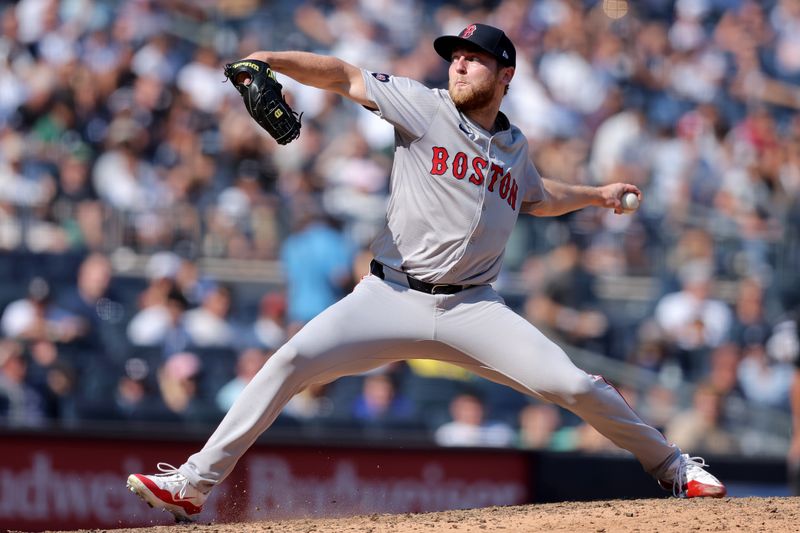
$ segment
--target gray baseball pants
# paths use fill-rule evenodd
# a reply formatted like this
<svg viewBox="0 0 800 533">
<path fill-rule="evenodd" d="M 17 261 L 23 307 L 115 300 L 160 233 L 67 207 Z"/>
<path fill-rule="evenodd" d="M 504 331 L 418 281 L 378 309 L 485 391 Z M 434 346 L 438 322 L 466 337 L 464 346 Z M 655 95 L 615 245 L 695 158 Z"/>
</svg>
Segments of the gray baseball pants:
<svg viewBox="0 0 800 533">
<path fill-rule="evenodd" d="M 640 462 L 645 470 L 657 479 L 669 479 L 669 468 L 681 453 L 677 447 L 668 443 L 660 432 L 642 421 L 614 388 L 599 376 L 592 376 L 577 368 L 563 351 L 536 328 L 509 308 L 491 286 L 479 286 L 452 295 L 430 294 L 408 289 L 404 274 L 385 268 L 385 281 L 373 275 L 366 276 L 350 294 L 313 319 L 272 356 L 243 391 L 202 449 L 190 457 L 179 469 L 193 485 L 205 491 L 224 480 L 257 437 L 269 427 L 292 396 L 314 383 L 327 383 L 343 376 L 361 373 L 393 361 L 414 358 L 438 359 L 459 365 L 479 375 L 527 394 L 556 404 L 575 413 L 618 446 L 631 452 Z"/>
</svg>

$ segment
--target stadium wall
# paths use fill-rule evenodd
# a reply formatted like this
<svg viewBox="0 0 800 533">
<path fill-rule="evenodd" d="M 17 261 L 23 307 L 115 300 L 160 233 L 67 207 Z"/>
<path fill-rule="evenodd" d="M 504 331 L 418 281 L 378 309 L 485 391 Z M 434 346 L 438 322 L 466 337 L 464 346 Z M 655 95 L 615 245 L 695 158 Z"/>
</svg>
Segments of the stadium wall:
<svg viewBox="0 0 800 533">
<path fill-rule="evenodd" d="M 207 523 L 305 517 L 331 517 L 358 514 L 420 512 L 550 501 L 658 497 L 665 495 L 629 456 L 599 456 L 515 450 L 432 448 L 395 442 L 389 445 L 347 444 L 316 444 L 312 442 L 259 442 L 247 453 L 228 480 L 211 496 L 198 522 Z M 124 488 L 127 473 L 152 471 L 157 462 L 179 463 L 201 445 L 203 440 L 178 436 L 106 436 L 72 432 L 0 434 L 0 529 L 35 531 L 59 529 L 93 529 L 171 524 L 171 516 L 151 510 Z M 780 461 L 716 460 L 713 469 L 732 489 L 755 490 L 762 494 L 780 494 L 786 485 L 784 468 Z"/>
</svg>

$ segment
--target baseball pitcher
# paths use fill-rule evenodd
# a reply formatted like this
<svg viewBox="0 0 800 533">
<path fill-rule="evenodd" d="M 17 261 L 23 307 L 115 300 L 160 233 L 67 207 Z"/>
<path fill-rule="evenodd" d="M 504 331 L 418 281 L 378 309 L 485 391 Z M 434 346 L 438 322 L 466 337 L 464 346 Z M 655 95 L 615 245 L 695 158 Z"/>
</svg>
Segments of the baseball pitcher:
<svg viewBox="0 0 800 533">
<path fill-rule="evenodd" d="M 516 48 L 502 30 L 483 24 L 470 24 L 457 36 L 438 37 L 433 48 L 449 65 L 449 89 L 430 89 L 415 80 L 359 69 L 337 58 L 302 52 L 256 52 L 227 70 L 256 120 L 276 138 L 292 140 L 299 132 L 299 119 L 285 104 L 266 73 L 274 70 L 307 85 L 332 91 L 365 106 L 394 127 L 396 137 L 386 227 L 373 242 L 371 271 L 349 295 L 315 318 L 273 355 L 239 397 L 204 447 L 178 468 L 160 462 L 158 475 L 131 474 L 127 486 L 152 506 L 166 510 L 183 520 L 199 513 L 210 491 L 225 478 L 259 435 L 268 428 L 291 397 L 309 385 L 368 370 L 404 358 L 431 358 L 454 363 L 482 376 L 573 411 L 617 445 L 631 452 L 655 479 L 679 497 L 721 497 L 727 493 L 723 484 L 705 470 L 703 460 L 682 453 L 656 430 L 643 422 L 610 384 L 575 367 L 563 350 L 527 321 L 513 312 L 490 285 L 498 276 L 506 243 L 519 214 L 556 216 L 592 205 L 623 213 L 622 196 L 630 192 L 642 197 L 636 186 L 618 183 L 597 187 L 567 185 L 541 177 L 532 163 L 526 138 L 498 109 L 515 72 Z M 269 85 L 268 105 L 259 105 L 259 90 L 248 87 Z M 254 65 L 260 70 L 242 73 L 241 65 Z M 271 120 L 290 122 L 268 127 Z"/>
</svg>

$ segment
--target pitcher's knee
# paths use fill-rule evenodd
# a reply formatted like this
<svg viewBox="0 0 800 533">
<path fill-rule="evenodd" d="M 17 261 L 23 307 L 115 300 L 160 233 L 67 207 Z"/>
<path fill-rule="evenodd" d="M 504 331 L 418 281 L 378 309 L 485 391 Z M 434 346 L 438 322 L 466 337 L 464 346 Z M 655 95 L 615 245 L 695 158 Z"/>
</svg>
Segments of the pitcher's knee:
<svg viewBox="0 0 800 533">
<path fill-rule="evenodd" d="M 580 370 L 571 374 L 567 379 L 563 380 L 560 388 L 554 392 L 559 398 L 562 402 L 568 405 L 575 403 L 578 398 L 592 393 L 595 387 L 595 381 L 593 377 Z"/>
</svg>

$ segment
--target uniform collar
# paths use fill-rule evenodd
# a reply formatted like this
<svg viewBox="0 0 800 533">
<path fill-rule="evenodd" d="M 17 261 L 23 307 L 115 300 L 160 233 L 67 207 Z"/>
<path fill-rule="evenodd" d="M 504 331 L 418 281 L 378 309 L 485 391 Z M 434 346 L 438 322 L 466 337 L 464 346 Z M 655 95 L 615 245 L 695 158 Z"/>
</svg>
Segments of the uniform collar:
<svg viewBox="0 0 800 533">
<path fill-rule="evenodd" d="M 510 122 L 506 116 L 502 111 L 499 111 L 497 117 L 495 121 L 495 132 L 493 133 L 498 133 L 502 131 L 510 129 L 511 125 Z"/>
<path fill-rule="evenodd" d="M 455 104 L 451 102 L 464 123 L 465 121 L 471 128 L 476 128 L 490 137 L 502 133 L 510 131 L 511 125 L 509 120 L 503 112 L 499 111 L 494 124 L 492 131 L 488 131 L 476 122 L 471 119 L 455 107 Z"/>
</svg>

